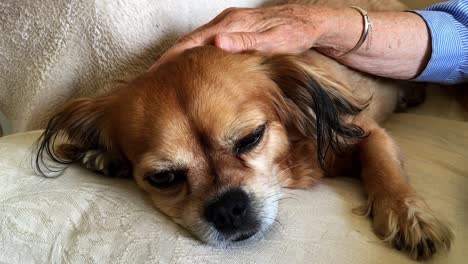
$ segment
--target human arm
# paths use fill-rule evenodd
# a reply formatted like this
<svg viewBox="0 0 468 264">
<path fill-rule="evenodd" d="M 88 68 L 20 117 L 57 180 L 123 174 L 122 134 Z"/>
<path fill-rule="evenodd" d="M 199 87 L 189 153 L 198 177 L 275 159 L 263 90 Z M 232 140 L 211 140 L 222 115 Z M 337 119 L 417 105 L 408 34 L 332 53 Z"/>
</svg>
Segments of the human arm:
<svg viewBox="0 0 468 264">
<path fill-rule="evenodd" d="M 411 79 L 423 72 L 416 80 L 442 82 L 460 82 L 466 79 L 466 67 L 463 71 L 463 60 L 467 61 L 467 52 L 459 52 L 464 47 L 468 47 L 468 43 L 460 41 L 449 50 L 444 49 L 444 43 L 434 42 L 437 38 L 431 38 L 430 33 L 437 34 L 440 39 L 444 39 L 447 34 L 446 30 L 435 31 L 433 25 L 438 25 L 437 19 L 425 23 L 426 15 L 407 12 L 369 12 L 372 22 L 372 30 L 364 45 L 354 53 L 341 57 L 346 52 L 354 47 L 362 34 L 363 22 L 361 15 L 355 10 L 349 8 L 335 9 L 316 6 L 307 6 L 287 5 L 272 8 L 252 9 L 234 9 L 226 10 L 211 22 L 183 38 L 181 42 L 168 52 L 159 62 L 164 61 L 180 51 L 193 46 L 212 44 L 229 51 L 236 52 L 246 50 L 256 50 L 272 53 L 299 53 L 313 47 L 346 65 L 362 71 L 381 76 L 399 79 Z M 456 78 L 446 79 L 443 75 L 438 76 L 430 71 L 449 70 L 453 68 L 460 73 Z M 453 56 L 460 53 L 465 56 L 455 56 L 460 59 L 457 65 L 450 68 L 444 67 L 444 56 Z M 468 30 L 462 26 L 457 26 L 457 30 Z M 433 70 L 432 66 L 443 64 Z M 453 25 L 443 24 L 449 27 L 453 29 Z M 453 2 L 467 2 L 463 0 Z"/>
<path fill-rule="evenodd" d="M 323 53 L 352 68 L 375 75 L 385 77 L 397 79 L 411 79 L 415 77 L 424 69 L 431 54 L 431 48 L 429 31 L 424 21 L 417 14 L 406 12 L 370 12 L 369 15 L 372 23 L 371 30 L 368 38 L 359 49 L 352 53 L 342 56 L 356 45 L 362 33 L 362 19 L 359 14 L 354 10 L 349 9 L 347 14 L 343 11 L 339 11 L 343 17 L 342 24 L 339 26 L 332 25 L 325 35 L 317 40 L 315 47 Z M 354 12 L 357 17 L 357 21 L 349 11 Z"/>
</svg>

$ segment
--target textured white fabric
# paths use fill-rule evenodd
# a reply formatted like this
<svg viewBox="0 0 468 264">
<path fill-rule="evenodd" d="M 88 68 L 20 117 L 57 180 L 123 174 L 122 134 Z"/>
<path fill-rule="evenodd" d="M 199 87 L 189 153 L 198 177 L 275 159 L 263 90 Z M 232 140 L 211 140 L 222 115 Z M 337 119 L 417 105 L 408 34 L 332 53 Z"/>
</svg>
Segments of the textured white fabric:
<svg viewBox="0 0 468 264">
<path fill-rule="evenodd" d="M 414 263 L 407 256 L 387 246 L 373 234 L 370 219 L 350 213 L 352 209 L 364 203 L 365 199 L 358 181 L 345 178 L 328 179 L 311 190 L 289 190 L 285 195 L 288 199 L 280 204 L 279 223 L 262 241 L 243 243 L 228 249 L 217 249 L 200 243 L 155 210 L 145 196 L 132 181 L 105 178 L 76 167 L 70 168 L 63 176 L 53 179 L 46 179 L 32 174 L 28 168 L 31 142 L 38 136 L 38 131 L 0 138 L 0 263 L 236 263 L 345 263 L 352 264 L 373 263 Z M 400 114 L 392 118 L 386 126 L 407 155 L 407 168 L 411 182 L 433 209 L 448 220 L 456 236 L 454 247 L 448 255 L 437 256 L 433 263 L 465 263 L 468 258 L 468 207 L 468 123 L 408 114 Z"/>
</svg>

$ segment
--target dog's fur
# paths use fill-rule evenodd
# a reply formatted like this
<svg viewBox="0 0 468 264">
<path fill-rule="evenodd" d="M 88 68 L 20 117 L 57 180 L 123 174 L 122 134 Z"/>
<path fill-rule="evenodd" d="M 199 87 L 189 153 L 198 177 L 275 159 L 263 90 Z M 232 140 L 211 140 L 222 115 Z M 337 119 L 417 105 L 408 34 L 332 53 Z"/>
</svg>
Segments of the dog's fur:
<svg viewBox="0 0 468 264">
<path fill-rule="evenodd" d="M 291 188 L 307 188 L 319 182 L 320 177 L 339 175 L 361 175 L 368 197 L 368 204 L 359 211 L 372 216 L 375 232 L 385 241 L 408 252 L 415 258 L 426 259 L 436 252 L 450 248 L 452 232 L 439 220 L 407 182 L 401 156 L 394 142 L 379 124 L 394 111 L 401 96 L 400 83 L 365 75 L 349 69 L 314 51 L 297 56 L 287 55 L 268 56 L 256 53 L 231 54 L 212 47 L 199 47 L 187 51 L 179 57 L 143 75 L 107 96 L 74 100 L 53 118 L 39 141 L 36 163 L 38 170 L 46 174 L 60 169 L 47 161 L 47 157 L 61 164 L 80 162 L 90 169 L 114 176 L 131 175 L 142 189 L 148 193 L 156 207 L 200 239 L 212 244 L 226 244 L 252 235 L 252 231 L 239 231 L 229 235 L 221 233 L 207 219 L 206 206 L 233 189 L 240 189 L 248 195 L 251 213 L 255 219 L 255 236 L 260 236 L 271 227 L 276 215 L 281 186 Z M 170 188 L 155 188 L 148 179 L 149 175 L 162 175 L 167 178 L 167 173 L 179 182 Z M 241 152 L 238 145 L 250 135 L 256 135 L 257 145 Z M 63 136 L 67 140 L 67 144 L 56 144 L 56 139 Z"/>
</svg>

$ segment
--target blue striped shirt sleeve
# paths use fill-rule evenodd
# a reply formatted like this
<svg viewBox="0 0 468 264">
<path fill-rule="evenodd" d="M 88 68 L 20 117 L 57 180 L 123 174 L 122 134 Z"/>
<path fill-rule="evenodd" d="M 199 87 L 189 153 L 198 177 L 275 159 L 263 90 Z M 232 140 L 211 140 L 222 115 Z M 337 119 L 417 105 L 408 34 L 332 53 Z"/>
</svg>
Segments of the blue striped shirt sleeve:
<svg viewBox="0 0 468 264">
<path fill-rule="evenodd" d="M 432 49 L 431 57 L 426 67 L 423 71 L 414 81 L 433 82 L 447 84 L 454 84 L 468 81 L 468 0 L 454 0 L 430 6 L 425 11 L 411 11 L 420 15 L 425 21 L 429 29 L 431 35 Z"/>
</svg>

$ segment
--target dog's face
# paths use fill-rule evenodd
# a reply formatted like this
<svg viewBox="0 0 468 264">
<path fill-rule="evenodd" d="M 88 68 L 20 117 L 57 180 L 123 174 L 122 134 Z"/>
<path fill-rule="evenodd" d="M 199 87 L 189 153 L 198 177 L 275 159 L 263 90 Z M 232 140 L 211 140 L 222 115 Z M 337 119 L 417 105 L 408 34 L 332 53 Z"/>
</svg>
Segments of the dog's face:
<svg viewBox="0 0 468 264">
<path fill-rule="evenodd" d="M 271 101 L 264 94 L 273 82 L 262 73 L 256 57 L 240 57 L 220 53 L 191 51 L 185 57 L 163 66 L 156 72 L 133 83 L 132 90 L 119 98 L 119 109 L 116 115 L 121 119 L 118 131 L 119 146 L 133 165 L 133 175 L 139 186 L 149 194 L 155 206 L 181 225 L 188 229 L 205 241 L 217 243 L 244 239 L 269 228 L 276 216 L 279 191 L 277 175 L 280 171 L 279 166 L 288 149 L 288 140 L 285 129 L 276 114 Z"/>
<path fill-rule="evenodd" d="M 327 142 L 333 147 L 334 134 L 343 137 L 356 136 L 360 131 L 341 122 L 340 115 L 356 114 L 360 110 L 358 102 L 337 84 L 326 80 L 305 69 L 295 58 L 286 56 L 268 57 L 257 54 L 228 54 L 211 46 L 187 51 L 180 57 L 138 78 L 111 96 L 77 100 L 68 106 L 52 120 L 44 135 L 45 151 L 50 152 L 54 137 L 63 131 L 80 150 L 97 149 L 116 153 L 131 163 L 135 181 L 150 197 L 156 207 L 202 240 L 214 244 L 223 244 L 263 234 L 275 220 L 280 196 L 279 185 L 295 185 L 291 180 L 290 142 L 292 137 L 313 141 L 318 150 L 318 158 L 324 157 L 322 141 Z M 322 107 L 327 103 L 333 104 L 332 108 Z"/>
</svg>

